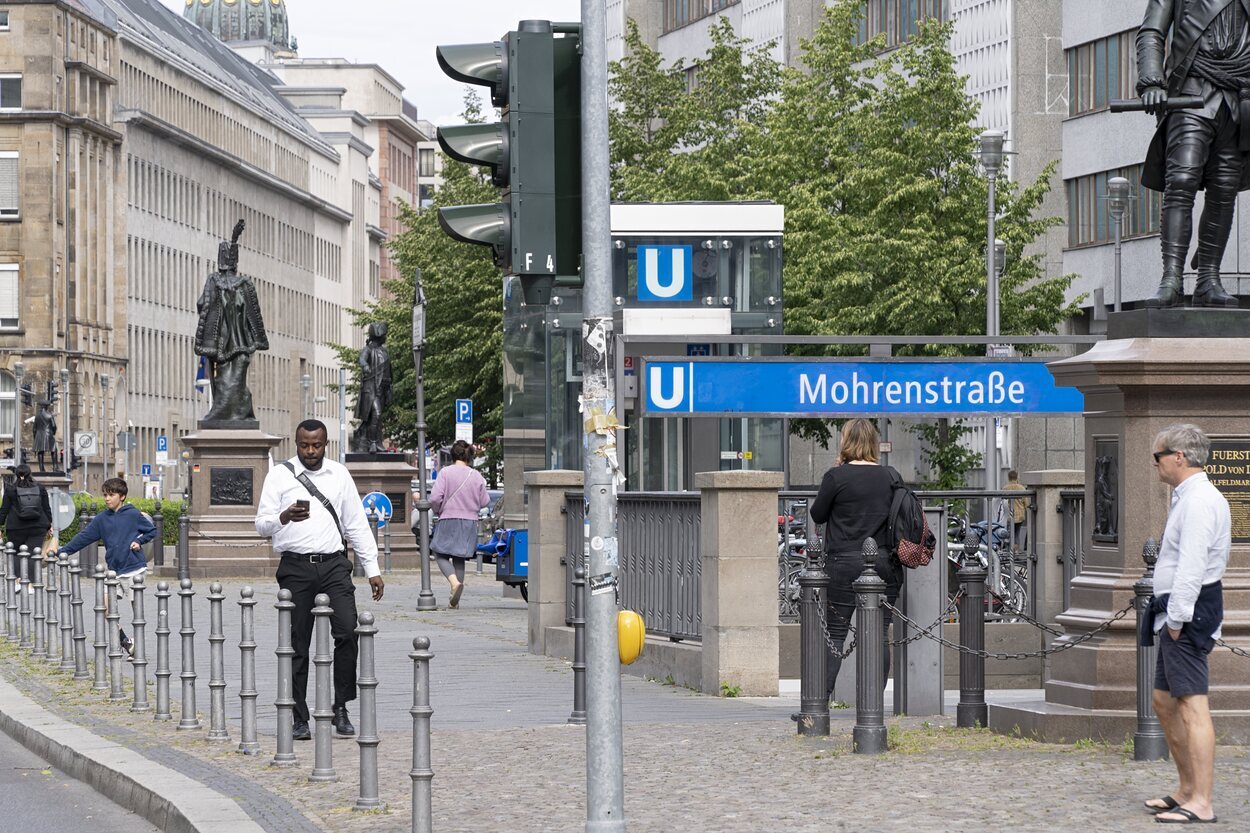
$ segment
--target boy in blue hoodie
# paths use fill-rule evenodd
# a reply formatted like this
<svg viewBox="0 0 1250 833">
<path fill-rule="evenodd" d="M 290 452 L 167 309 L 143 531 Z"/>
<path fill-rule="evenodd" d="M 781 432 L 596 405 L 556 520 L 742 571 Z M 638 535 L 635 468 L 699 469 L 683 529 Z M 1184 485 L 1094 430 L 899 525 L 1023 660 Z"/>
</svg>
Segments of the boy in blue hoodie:
<svg viewBox="0 0 1250 833">
<path fill-rule="evenodd" d="M 117 595 L 118 599 L 133 599 L 131 578 L 146 572 L 147 564 L 141 547 L 155 536 L 155 529 L 151 521 L 134 506 L 125 502 L 128 492 L 127 482 L 119 478 L 110 478 L 103 483 L 102 490 L 107 509 L 94 517 L 90 523 L 58 551 L 69 556 L 98 541 L 103 542 L 107 568 L 115 572 L 120 580 Z M 122 631 L 120 635 L 121 645 L 128 655 L 133 655 L 133 641 Z M 106 596 L 106 610 L 110 603 Z"/>
</svg>

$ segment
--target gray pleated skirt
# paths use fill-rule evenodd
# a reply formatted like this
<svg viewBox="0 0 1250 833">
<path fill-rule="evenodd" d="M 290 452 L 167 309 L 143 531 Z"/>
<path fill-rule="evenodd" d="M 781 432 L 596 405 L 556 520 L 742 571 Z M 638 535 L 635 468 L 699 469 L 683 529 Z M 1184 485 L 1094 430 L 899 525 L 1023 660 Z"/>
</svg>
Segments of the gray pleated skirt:
<svg viewBox="0 0 1250 833">
<path fill-rule="evenodd" d="M 451 518 L 440 518 L 435 526 L 430 546 L 432 552 L 436 555 L 466 559 L 474 557 L 478 533 L 478 523 L 474 520 Z"/>
</svg>

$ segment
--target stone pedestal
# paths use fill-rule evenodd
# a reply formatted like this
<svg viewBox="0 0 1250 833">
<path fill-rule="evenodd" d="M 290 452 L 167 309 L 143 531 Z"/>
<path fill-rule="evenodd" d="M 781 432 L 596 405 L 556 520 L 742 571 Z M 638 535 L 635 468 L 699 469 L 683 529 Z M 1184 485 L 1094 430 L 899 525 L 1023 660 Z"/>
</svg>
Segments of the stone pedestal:
<svg viewBox="0 0 1250 833">
<path fill-rule="evenodd" d="M 531 471 L 524 474 L 525 487 L 528 498 L 529 562 L 528 599 L 529 651 L 541 655 L 548 652 L 548 629 L 565 626 L 567 606 L 566 590 L 567 581 L 565 560 L 569 550 L 566 537 L 565 492 L 582 490 L 584 477 L 581 471 L 555 470 L 551 471 Z"/>
<path fill-rule="evenodd" d="M 1143 574 L 1142 550 L 1147 537 L 1161 538 L 1167 517 L 1171 491 L 1159 481 L 1150 458 L 1154 439 L 1160 429 L 1180 421 L 1198 424 L 1216 441 L 1250 441 L 1250 311 L 1143 310 L 1113 315 L 1108 328 L 1113 337 L 1084 354 L 1049 364 L 1058 384 L 1080 387 L 1085 397 L 1086 508 L 1083 535 L 1086 551 L 1084 571 L 1072 581 L 1069 607 L 1057 619 L 1072 639 L 1088 633 L 1133 601 L 1133 585 Z M 1132 729 L 1136 705 L 1134 616 L 1131 612 L 1097 637 L 1051 658 L 1044 702 L 991 710 L 991 727 L 1009 732 L 1015 727 L 1047 740 L 1072 739 L 1073 731 L 1119 743 Z M 1211 654 L 1211 701 L 1221 742 L 1245 742 L 1250 732 L 1250 663 L 1219 647 Z M 1242 647 L 1250 646 L 1250 543 L 1237 543 L 1236 533 L 1225 579 L 1225 640 Z M 1115 489 L 1100 499 L 1095 488 L 1097 472 L 1113 466 Z"/>
<path fill-rule="evenodd" d="M 388 522 L 391 554 L 391 569 L 420 569 L 418 542 L 411 529 L 414 519 L 410 487 L 420 471 L 408 463 L 406 455 L 398 453 L 347 453 L 346 465 L 361 496 L 374 491 L 386 494 L 392 503 L 394 515 Z M 383 532 L 378 531 L 379 569 L 385 566 Z"/>
<path fill-rule="evenodd" d="M 180 438 L 189 451 L 190 502 L 189 561 L 193 578 L 253 575 L 273 576 L 278 557 L 272 552 L 270 541 L 255 534 L 255 516 L 264 480 L 269 470 L 269 453 L 281 442 L 280 438 L 255 429 L 203 429 Z"/>
</svg>

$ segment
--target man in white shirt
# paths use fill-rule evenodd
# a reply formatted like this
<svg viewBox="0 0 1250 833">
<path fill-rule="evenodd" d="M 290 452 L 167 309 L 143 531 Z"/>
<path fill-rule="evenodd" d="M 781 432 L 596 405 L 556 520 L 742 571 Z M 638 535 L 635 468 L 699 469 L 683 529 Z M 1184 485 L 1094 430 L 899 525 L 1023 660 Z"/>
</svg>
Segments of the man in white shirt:
<svg viewBox="0 0 1250 833">
<path fill-rule="evenodd" d="M 1153 456 L 1160 480 L 1173 488 L 1172 501 L 1155 570 L 1152 629 L 1159 643 L 1153 702 L 1178 771 L 1180 787 L 1171 795 L 1147 801 L 1144 806 L 1162 823 L 1214 822 L 1213 795 L 1215 737 L 1208 701 L 1209 673 L 1207 656 L 1220 635 L 1223 616 L 1222 577 L 1227 566 L 1231 541 L 1231 516 L 1228 502 L 1209 481 L 1204 469 L 1210 450 L 1210 439 L 1194 424 L 1177 424 L 1164 429 L 1155 438 Z"/>
<path fill-rule="evenodd" d="M 272 467 L 265 479 L 255 521 L 258 535 L 271 538 L 274 549 L 282 555 L 276 576 L 280 588 L 290 590 L 295 607 L 292 612 L 294 727 L 293 738 L 301 740 L 311 739 L 306 695 L 309 645 L 312 634 L 314 598 L 321 593 L 328 594 L 333 614 L 330 618 L 334 647 L 334 675 L 333 726 L 340 736 L 355 735 L 345 704 L 356 698 L 357 619 L 351 563 L 344 544 L 350 543 L 369 581 L 375 602 L 383 597 L 384 584 L 377 562 L 377 547 L 352 476 L 342 464 L 324 458 L 328 434 L 324 423 L 311 419 L 300 423 L 295 432 L 297 456 Z"/>
</svg>

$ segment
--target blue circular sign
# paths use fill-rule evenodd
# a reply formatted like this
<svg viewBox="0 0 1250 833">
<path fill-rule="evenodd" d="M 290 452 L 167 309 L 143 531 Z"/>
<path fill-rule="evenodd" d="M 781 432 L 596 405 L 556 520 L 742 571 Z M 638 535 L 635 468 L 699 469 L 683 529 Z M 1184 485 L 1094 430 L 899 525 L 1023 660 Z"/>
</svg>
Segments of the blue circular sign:
<svg viewBox="0 0 1250 833">
<path fill-rule="evenodd" d="M 366 512 L 371 518 L 376 516 L 378 527 L 384 527 L 393 515 L 393 505 L 389 497 L 383 493 L 373 490 L 362 497 L 362 504 Z"/>
</svg>

